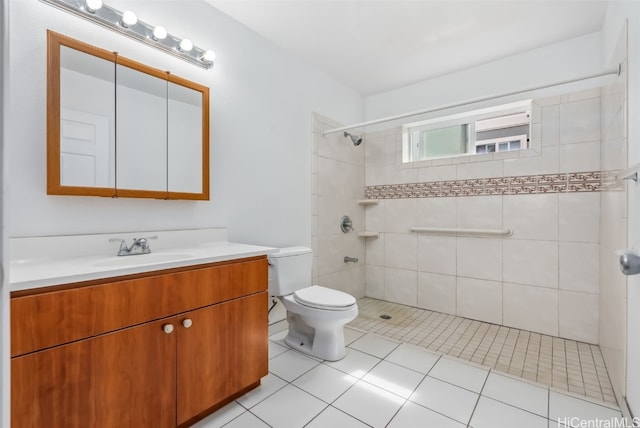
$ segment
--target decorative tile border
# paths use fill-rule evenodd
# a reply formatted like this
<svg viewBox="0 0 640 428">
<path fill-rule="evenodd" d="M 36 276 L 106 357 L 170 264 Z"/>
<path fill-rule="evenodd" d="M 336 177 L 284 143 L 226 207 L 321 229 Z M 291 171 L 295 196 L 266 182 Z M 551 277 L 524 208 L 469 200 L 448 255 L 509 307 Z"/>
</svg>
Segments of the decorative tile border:
<svg viewBox="0 0 640 428">
<path fill-rule="evenodd" d="M 616 171 L 592 171 L 569 173 L 532 175 L 445 181 L 367 186 L 365 188 L 365 198 L 372 199 L 423 198 L 469 196 L 508 195 L 555 193 L 613 191 L 619 191 L 624 189 L 624 185 L 621 180 L 616 180 Z"/>
</svg>

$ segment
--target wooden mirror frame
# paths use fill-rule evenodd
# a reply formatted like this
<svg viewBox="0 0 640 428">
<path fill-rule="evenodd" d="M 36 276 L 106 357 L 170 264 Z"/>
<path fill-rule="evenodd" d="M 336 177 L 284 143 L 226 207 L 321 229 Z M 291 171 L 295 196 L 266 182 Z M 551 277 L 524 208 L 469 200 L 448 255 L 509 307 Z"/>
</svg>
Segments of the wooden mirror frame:
<svg viewBox="0 0 640 428">
<path fill-rule="evenodd" d="M 47 34 L 47 195 L 94 196 L 167 199 L 210 200 L 210 178 L 209 123 L 209 88 L 207 87 L 121 56 L 114 52 L 107 51 L 52 31 L 48 29 Z M 202 93 L 202 193 L 160 191 L 153 191 L 141 189 L 120 189 L 116 187 L 91 187 L 62 185 L 61 180 L 60 134 L 61 130 L 60 81 L 60 49 L 62 45 L 139 71 L 194 90 Z"/>
</svg>

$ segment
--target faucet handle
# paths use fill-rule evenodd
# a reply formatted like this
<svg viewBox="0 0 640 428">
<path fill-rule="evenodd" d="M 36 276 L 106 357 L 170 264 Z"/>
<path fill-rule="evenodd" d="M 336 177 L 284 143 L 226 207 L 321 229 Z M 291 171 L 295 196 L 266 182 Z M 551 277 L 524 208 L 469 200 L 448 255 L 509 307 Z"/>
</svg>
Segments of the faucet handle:
<svg viewBox="0 0 640 428">
<path fill-rule="evenodd" d="M 120 243 L 120 246 L 118 251 L 118 255 L 122 255 L 126 253 L 128 249 L 126 243 L 124 239 L 118 238 L 109 238 L 109 242 L 111 243 L 118 242 Z"/>
</svg>

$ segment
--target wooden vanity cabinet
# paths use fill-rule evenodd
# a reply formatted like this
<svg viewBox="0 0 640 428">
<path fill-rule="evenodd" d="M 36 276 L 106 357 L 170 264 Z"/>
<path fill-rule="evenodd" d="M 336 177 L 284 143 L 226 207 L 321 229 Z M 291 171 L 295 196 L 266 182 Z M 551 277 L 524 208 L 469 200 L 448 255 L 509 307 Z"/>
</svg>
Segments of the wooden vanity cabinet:
<svg viewBox="0 0 640 428">
<path fill-rule="evenodd" d="M 31 340 L 20 336 L 45 337 L 47 332 L 63 328 L 73 340 L 20 354 L 12 354 L 11 368 L 12 372 L 11 392 L 12 426 L 18 428 L 39 427 L 64 428 L 111 427 L 152 428 L 188 426 L 257 385 L 268 370 L 267 262 L 265 257 L 249 259 L 176 269 L 94 282 L 71 288 L 25 295 L 21 292 L 12 296 L 12 338 L 17 337 L 19 343 L 38 343 L 41 339 Z M 130 307 L 130 311 L 167 315 L 104 332 L 104 311 L 112 312 L 117 301 Z M 157 295 L 145 303 L 155 309 L 131 306 L 128 299 L 142 288 L 155 284 Z M 97 329 L 100 333 L 77 340 L 78 332 Z M 91 326 L 79 325 L 75 329 L 69 320 L 84 319 Z M 111 324 L 120 326 L 129 322 L 114 320 Z M 117 287 L 121 293 L 111 294 L 111 287 Z"/>
</svg>

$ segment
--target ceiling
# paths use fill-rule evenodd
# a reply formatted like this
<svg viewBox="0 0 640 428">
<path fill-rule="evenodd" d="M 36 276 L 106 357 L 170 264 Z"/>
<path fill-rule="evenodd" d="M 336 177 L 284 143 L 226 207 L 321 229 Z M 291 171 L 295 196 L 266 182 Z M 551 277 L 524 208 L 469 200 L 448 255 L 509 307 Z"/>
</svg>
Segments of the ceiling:
<svg viewBox="0 0 640 428">
<path fill-rule="evenodd" d="M 339 81 L 366 96 L 495 60 L 517 53 L 598 31 L 602 28 L 608 1 L 602 0 L 369 0 L 205 0 L 210 4 L 285 50 L 315 65 Z"/>
</svg>

